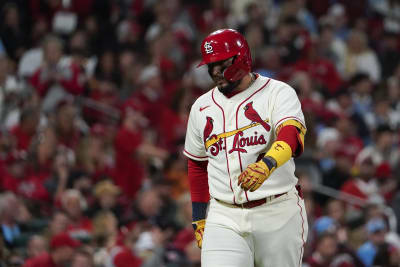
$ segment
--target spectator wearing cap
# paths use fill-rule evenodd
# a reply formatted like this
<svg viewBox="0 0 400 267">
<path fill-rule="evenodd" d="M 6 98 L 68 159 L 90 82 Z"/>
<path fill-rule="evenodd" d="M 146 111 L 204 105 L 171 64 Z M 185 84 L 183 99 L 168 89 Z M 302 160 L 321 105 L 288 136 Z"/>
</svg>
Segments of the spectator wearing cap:
<svg viewBox="0 0 400 267">
<path fill-rule="evenodd" d="M 378 218 L 369 220 L 366 225 L 366 230 L 368 235 L 368 239 L 362 246 L 358 248 L 357 253 L 359 259 L 363 262 L 366 267 L 370 267 L 373 266 L 374 259 L 377 252 L 379 246 L 385 243 L 386 226 L 384 220 Z"/>
<path fill-rule="evenodd" d="M 49 253 L 42 254 L 36 257 L 25 262 L 24 267 L 62 267 L 66 266 L 71 263 L 72 258 L 76 249 L 82 244 L 75 239 L 72 238 L 69 234 L 65 233 L 61 233 L 53 237 L 50 242 L 50 249 Z"/>
<path fill-rule="evenodd" d="M 383 203 L 384 200 L 380 194 L 379 186 L 375 177 L 376 171 L 376 166 L 373 161 L 370 155 L 358 155 L 355 162 L 354 174 L 354 178 L 345 182 L 341 188 L 341 192 L 349 194 L 367 202 L 379 203 Z"/>
<path fill-rule="evenodd" d="M 350 171 L 353 165 L 353 161 L 354 161 L 352 153 L 344 146 L 339 146 L 341 147 L 336 148 L 333 153 L 334 159 L 334 166 L 329 170 L 323 174 L 323 184 L 330 187 L 335 189 L 340 190 L 341 186 L 351 177 Z"/>
</svg>

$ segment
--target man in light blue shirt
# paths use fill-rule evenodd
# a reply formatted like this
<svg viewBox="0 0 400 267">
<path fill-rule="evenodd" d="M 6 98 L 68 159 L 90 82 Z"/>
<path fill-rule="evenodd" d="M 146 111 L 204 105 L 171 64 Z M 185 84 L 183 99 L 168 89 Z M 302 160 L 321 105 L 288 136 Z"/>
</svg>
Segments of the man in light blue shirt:
<svg viewBox="0 0 400 267">
<path fill-rule="evenodd" d="M 363 262 L 366 267 L 372 267 L 379 245 L 383 244 L 385 242 L 386 228 L 385 222 L 381 219 L 371 219 L 366 225 L 369 240 L 359 247 L 357 251 L 357 255 L 362 262 Z"/>
</svg>

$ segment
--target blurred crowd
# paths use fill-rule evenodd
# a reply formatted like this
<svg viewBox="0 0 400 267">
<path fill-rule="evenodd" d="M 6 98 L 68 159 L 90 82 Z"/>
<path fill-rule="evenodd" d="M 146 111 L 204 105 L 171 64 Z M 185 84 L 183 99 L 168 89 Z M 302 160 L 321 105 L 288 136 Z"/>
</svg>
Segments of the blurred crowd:
<svg viewBox="0 0 400 267">
<path fill-rule="evenodd" d="M 191 224 L 191 203 L 186 172 L 186 160 L 182 154 L 188 113 L 194 100 L 213 86 L 205 67 L 196 69 L 200 56 L 200 42 L 209 33 L 220 28 L 235 28 L 246 36 L 252 53 L 254 72 L 287 82 L 295 89 L 302 104 L 308 130 L 304 154 L 296 160 L 297 175 L 304 192 L 310 231 L 303 259 L 304 267 L 400 266 L 400 115 L 400 0 L 262 0 L 10 0 L 2 0 L 0 7 L 0 266 L 51 267 L 140 267 L 200 267 L 200 251 L 197 247 Z"/>
</svg>

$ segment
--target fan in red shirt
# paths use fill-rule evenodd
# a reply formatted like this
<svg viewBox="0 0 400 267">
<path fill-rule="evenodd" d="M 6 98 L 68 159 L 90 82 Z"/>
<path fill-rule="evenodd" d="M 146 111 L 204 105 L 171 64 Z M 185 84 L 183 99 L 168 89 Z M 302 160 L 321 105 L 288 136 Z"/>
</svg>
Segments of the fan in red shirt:
<svg viewBox="0 0 400 267">
<path fill-rule="evenodd" d="M 65 191 L 61 197 L 61 202 L 62 206 L 69 218 L 70 222 L 67 227 L 67 232 L 72 236 L 76 238 L 82 239 L 86 239 L 91 236 L 92 228 L 92 221 L 87 217 L 83 213 L 84 209 L 86 208 L 87 204 L 85 200 L 79 191 L 74 189 L 70 189 Z"/>
<path fill-rule="evenodd" d="M 323 58 L 318 54 L 317 50 L 318 46 L 310 41 L 305 45 L 304 51 L 307 56 L 300 60 L 296 62 L 294 66 L 294 70 L 299 71 L 303 71 L 309 73 L 313 80 L 318 84 L 324 89 L 327 89 L 326 93 L 332 95 L 338 90 L 342 82 L 340 76 L 332 62 L 328 60 Z"/>
<path fill-rule="evenodd" d="M 379 201 L 382 203 L 384 202 L 383 198 L 380 194 L 380 191 L 378 183 L 375 177 L 376 171 L 376 167 L 372 160 L 371 155 L 359 155 L 356 160 L 355 171 L 357 172 L 356 177 L 344 183 L 340 191 L 343 192 L 359 198 L 359 199 L 367 201 Z"/>
<path fill-rule="evenodd" d="M 38 124 L 39 126 L 40 113 L 39 109 L 32 107 L 25 107 L 21 112 L 19 119 L 19 124 L 14 127 L 11 131 L 12 135 L 16 138 L 17 146 L 17 150 L 23 150 L 27 151 L 30 145 L 32 137 L 35 135 Z"/>
<path fill-rule="evenodd" d="M 125 109 L 121 126 L 117 133 L 114 144 L 116 154 L 115 171 L 113 176 L 115 184 L 119 186 L 125 195 L 133 199 L 141 186 L 145 175 L 145 170 L 144 168 L 146 159 L 150 157 L 156 157 L 164 159 L 168 156 L 168 153 L 162 149 L 144 141 L 140 131 L 140 120 L 143 118 L 140 113 L 136 111 L 128 105 Z"/>
<path fill-rule="evenodd" d="M 15 153 L 11 153 L 8 157 L 5 162 L 6 168 L 2 178 L 2 188 L 13 192 L 30 200 L 40 201 L 44 203 L 50 201 L 50 195 L 46 188 L 44 187 L 43 182 L 40 178 L 36 176 L 26 175 L 26 162 L 27 158 L 25 153 L 15 151 Z"/>
<path fill-rule="evenodd" d="M 30 82 L 41 97 L 44 97 L 53 86 L 60 86 L 67 92 L 74 95 L 79 95 L 83 93 L 84 89 L 84 79 L 82 79 L 83 72 L 79 64 L 70 59 L 63 59 L 63 48 L 62 41 L 56 37 L 52 36 L 46 39 L 43 46 L 44 56 L 42 65 L 35 72 L 31 78 Z"/>
<path fill-rule="evenodd" d="M 72 238 L 66 233 L 62 233 L 55 236 L 51 239 L 50 244 L 50 251 L 48 254 L 47 252 L 41 255 L 31 259 L 27 260 L 23 266 L 24 267 L 61 267 L 66 266 L 70 263 L 75 250 L 75 249 L 81 245 L 80 242 Z"/>
</svg>

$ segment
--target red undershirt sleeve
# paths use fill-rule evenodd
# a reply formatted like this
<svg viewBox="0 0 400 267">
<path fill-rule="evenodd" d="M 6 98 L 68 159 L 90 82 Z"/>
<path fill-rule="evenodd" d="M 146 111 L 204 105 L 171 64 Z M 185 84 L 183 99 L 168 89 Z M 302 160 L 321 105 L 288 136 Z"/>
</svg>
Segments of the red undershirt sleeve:
<svg viewBox="0 0 400 267">
<path fill-rule="evenodd" d="M 192 202 L 208 202 L 210 197 L 209 195 L 208 180 L 207 169 L 208 161 L 196 161 L 188 158 L 188 174 L 191 196 Z"/>
<path fill-rule="evenodd" d="M 279 131 L 276 142 L 277 141 L 283 141 L 287 143 L 291 148 L 293 152 L 293 157 L 296 157 L 300 155 L 303 151 L 303 146 L 298 142 L 301 142 L 298 137 L 299 133 L 298 129 L 295 126 L 291 125 L 287 125 L 283 127 Z"/>
</svg>

